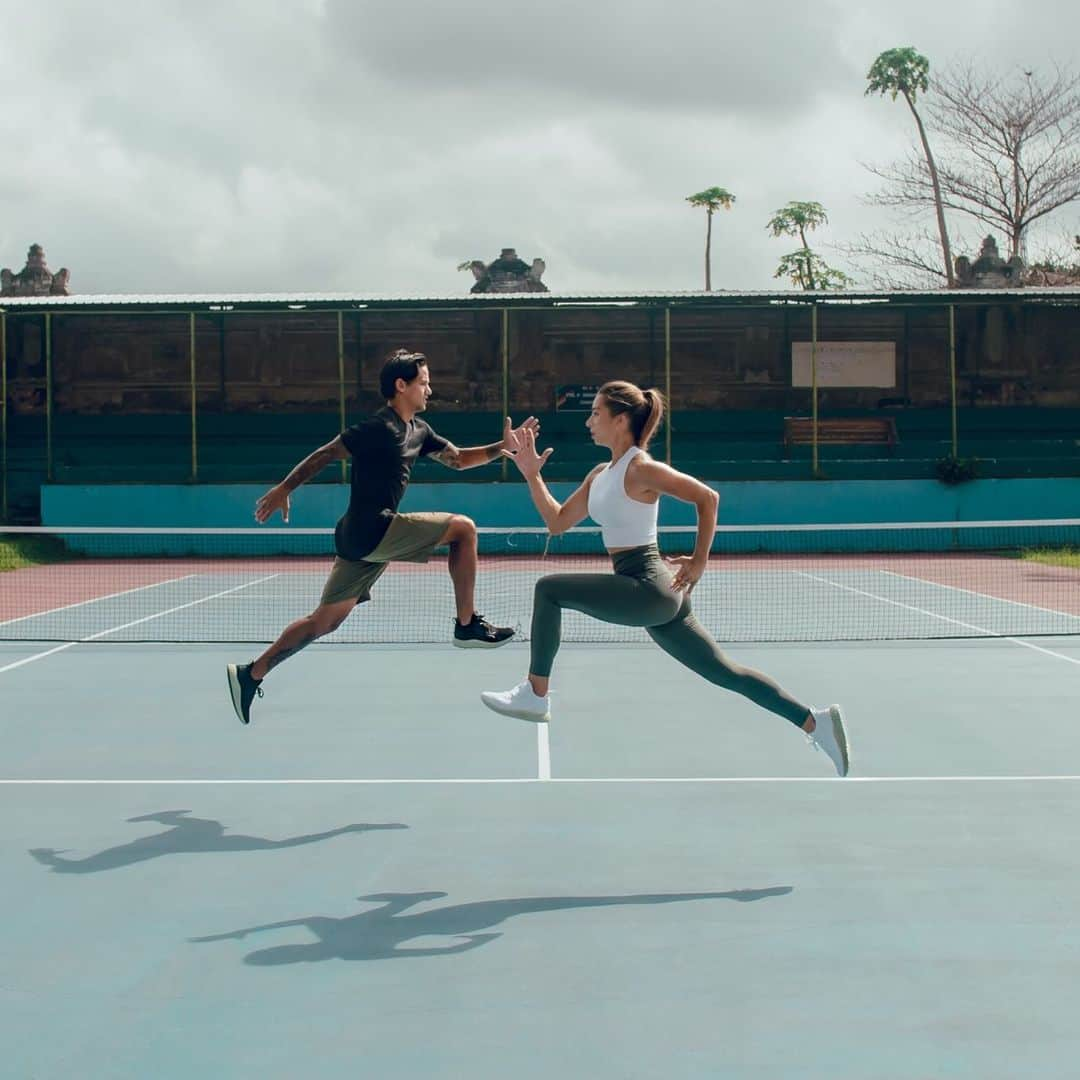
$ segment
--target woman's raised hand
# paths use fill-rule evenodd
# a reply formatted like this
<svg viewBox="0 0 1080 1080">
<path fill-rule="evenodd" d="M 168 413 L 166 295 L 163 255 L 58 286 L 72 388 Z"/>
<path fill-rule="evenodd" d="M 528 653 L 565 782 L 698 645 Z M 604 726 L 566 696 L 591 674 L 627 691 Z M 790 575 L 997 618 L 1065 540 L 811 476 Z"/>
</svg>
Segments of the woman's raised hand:
<svg viewBox="0 0 1080 1080">
<path fill-rule="evenodd" d="M 514 450 L 502 449 L 502 455 L 512 460 L 525 478 L 530 479 L 539 475 L 543 466 L 553 452 L 553 448 L 549 448 L 538 454 L 536 448 L 536 434 L 534 429 L 524 425 L 518 432 L 518 448 Z"/>
<path fill-rule="evenodd" d="M 504 421 L 502 449 L 511 451 L 515 451 L 521 448 L 525 431 L 531 431 L 535 437 L 539 432 L 539 422 L 534 416 L 530 416 L 517 428 L 513 428 L 511 418 L 507 416 Z"/>
</svg>

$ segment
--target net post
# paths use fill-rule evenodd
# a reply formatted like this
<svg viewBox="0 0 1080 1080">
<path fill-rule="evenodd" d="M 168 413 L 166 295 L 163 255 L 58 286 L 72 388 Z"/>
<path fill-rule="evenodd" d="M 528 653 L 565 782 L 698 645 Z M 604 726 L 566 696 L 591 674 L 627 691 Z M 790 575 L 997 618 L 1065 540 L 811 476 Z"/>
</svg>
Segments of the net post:
<svg viewBox="0 0 1080 1080">
<path fill-rule="evenodd" d="M 667 402 L 667 422 L 665 426 L 665 461 L 670 467 L 672 460 L 672 426 L 673 406 L 671 392 L 671 310 L 670 306 L 665 306 L 665 395 Z"/>
<path fill-rule="evenodd" d="M 48 482 L 52 484 L 54 467 L 53 440 L 53 384 L 51 326 L 51 312 L 46 312 L 44 318 L 45 341 L 46 383 L 45 395 L 46 417 L 46 477 Z"/>
<path fill-rule="evenodd" d="M 189 316 L 189 364 L 190 372 L 191 454 L 191 481 L 196 482 L 198 474 L 197 439 L 196 340 L 195 311 L 190 311 Z"/>
<path fill-rule="evenodd" d="M 950 373 L 951 419 L 952 458 L 958 457 L 958 425 L 956 369 L 955 305 L 950 304 L 948 309 L 949 315 L 949 351 Z"/>
<path fill-rule="evenodd" d="M 343 311 L 337 310 L 337 348 L 338 370 L 339 415 L 339 431 L 344 431 L 345 427 L 346 413 L 345 368 L 343 318 Z M 341 474 L 340 483 L 345 484 L 347 480 L 347 462 L 344 457 L 340 462 Z"/>
<path fill-rule="evenodd" d="M 509 309 L 504 307 L 501 311 L 502 382 L 502 404 L 503 418 L 509 415 Z M 501 457 L 501 480 L 507 480 L 508 474 L 508 459 Z"/>
<path fill-rule="evenodd" d="M 819 477 L 818 409 L 817 347 L 818 341 L 818 305 L 816 300 L 811 303 L 811 371 L 812 393 L 812 473 L 815 479 Z"/>
<path fill-rule="evenodd" d="M 0 312 L 0 454 L 2 454 L 2 465 L 0 465 L 2 496 L 0 500 L 0 521 L 6 522 L 8 518 L 8 426 L 7 403 L 7 331 L 6 312 Z"/>
</svg>

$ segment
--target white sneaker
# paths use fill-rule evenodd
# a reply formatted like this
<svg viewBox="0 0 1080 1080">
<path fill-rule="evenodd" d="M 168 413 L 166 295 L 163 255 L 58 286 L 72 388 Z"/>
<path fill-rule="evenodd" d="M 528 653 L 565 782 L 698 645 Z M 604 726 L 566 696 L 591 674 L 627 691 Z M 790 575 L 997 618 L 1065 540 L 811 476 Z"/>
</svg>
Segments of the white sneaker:
<svg viewBox="0 0 1080 1080">
<path fill-rule="evenodd" d="M 841 707 L 835 704 L 817 709 L 810 709 L 815 722 L 815 730 L 807 735 L 808 740 L 815 748 L 825 753 L 833 763 L 840 778 L 848 775 L 850 764 L 850 751 Z"/>
<path fill-rule="evenodd" d="M 539 696 L 535 694 L 529 681 L 525 681 L 510 690 L 501 692 L 485 691 L 480 694 L 482 702 L 489 708 L 502 715 L 535 722 L 547 722 L 550 718 L 550 696 Z"/>
</svg>

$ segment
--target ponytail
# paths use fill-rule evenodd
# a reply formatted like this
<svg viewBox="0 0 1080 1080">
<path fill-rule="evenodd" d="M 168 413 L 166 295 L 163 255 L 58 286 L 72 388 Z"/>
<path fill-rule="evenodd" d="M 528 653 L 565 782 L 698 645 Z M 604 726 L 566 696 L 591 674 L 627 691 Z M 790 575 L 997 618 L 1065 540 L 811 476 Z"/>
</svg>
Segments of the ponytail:
<svg viewBox="0 0 1080 1080">
<path fill-rule="evenodd" d="M 652 388 L 643 391 L 634 384 L 623 381 L 612 381 L 600 386 L 598 393 L 604 400 L 613 417 L 623 413 L 629 414 L 630 431 L 635 445 L 646 451 L 664 415 L 664 400 L 659 390 Z"/>
</svg>

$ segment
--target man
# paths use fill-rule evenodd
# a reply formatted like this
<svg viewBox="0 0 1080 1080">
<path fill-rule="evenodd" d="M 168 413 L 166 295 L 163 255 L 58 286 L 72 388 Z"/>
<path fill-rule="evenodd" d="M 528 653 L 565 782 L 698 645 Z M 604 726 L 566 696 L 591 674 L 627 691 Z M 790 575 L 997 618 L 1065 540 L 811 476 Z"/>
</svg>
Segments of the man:
<svg viewBox="0 0 1080 1080">
<path fill-rule="evenodd" d="M 503 450 L 519 449 L 525 431 L 538 432 L 539 422 L 531 417 L 515 430 L 507 417 L 502 440 L 491 445 L 460 449 L 435 433 L 419 416 L 432 394 L 426 356 L 400 349 L 390 356 L 380 372 L 380 391 L 388 403 L 369 418 L 347 430 L 300 462 L 281 483 L 269 490 L 256 502 L 255 519 L 264 524 L 279 510 L 287 523 L 292 492 L 335 460 L 354 458 L 349 506 L 335 528 L 336 557 L 318 605 L 312 613 L 290 624 L 264 653 L 250 663 L 226 665 L 233 706 L 242 723 L 249 724 L 253 698 L 262 695 L 261 682 L 270 670 L 320 637 L 335 631 L 356 605 L 369 600 L 371 588 L 391 561 L 426 562 L 436 546 L 449 545 L 448 568 L 453 582 L 457 612 L 453 635 L 453 645 L 468 648 L 495 648 L 511 639 L 514 629 L 492 626 L 473 610 L 478 553 L 476 525 L 466 516 L 448 513 L 396 513 L 418 456 L 431 456 L 453 469 L 472 468 L 498 459 Z"/>
</svg>

